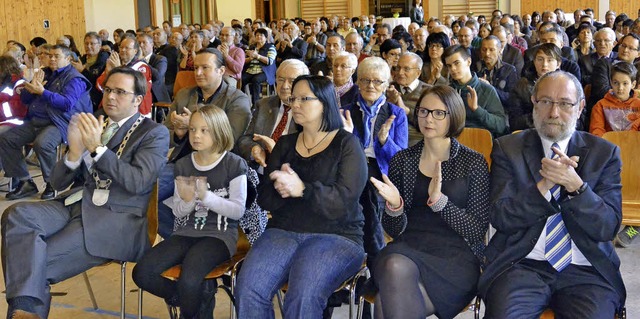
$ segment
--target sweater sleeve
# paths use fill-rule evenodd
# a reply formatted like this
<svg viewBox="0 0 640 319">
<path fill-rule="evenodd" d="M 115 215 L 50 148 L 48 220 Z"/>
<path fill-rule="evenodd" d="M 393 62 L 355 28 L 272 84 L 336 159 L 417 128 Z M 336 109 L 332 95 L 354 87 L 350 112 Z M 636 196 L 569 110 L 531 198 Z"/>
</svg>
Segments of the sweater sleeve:
<svg viewBox="0 0 640 319">
<path fill-rule="evenodd" d="M 485 125 L 496 137 L 504 134 L 507 130 L 507 120 L 503 106 L 495 90 L 491 87 L 484 87 L 485 92 L 483 101 L 478 100 L 479 107 L 474 111 L 478 114 L 480 119 Z M 482 93 L 478 92 L 478 97 L 480 97 Z"/>
<path fill-rule="evenodd" d="M 400 212 L 396 212 L 394 217 L 386 211 L 386 208 L 382 218 L 382 226 L 386 233 L 393 238 L 396 238 L 404 232 L 407 224 L 407 218 L 403 208 L 399 215 L 396 215 Z M 400 192 L 401 196 L 404 188 L 402 182 L 402 166 L 406 162 L 401 154 L 393 157 L 390 164 L 388 177 Z"/>
<path fill-rule="evenodd" d="M 602 137 L 606 133 L 605 122 L 605 117 L 604 113 L 602 100 L 600 100 L 592 109 L 591 113 L 590 124 L 589 132 L 597 136 Z"/>
<path fill-rule="evenodd" d="M 220 215 L 236 220 L 240 219 L 244 215 L 247 192 L 247 175 L 239 175 L 230 181 L 229 186 L 229 198 L 224 198 L 211 191 L 207 191 L 205 196 L 202 200 L 202 203 L 209 209 Z"/>
</svg>

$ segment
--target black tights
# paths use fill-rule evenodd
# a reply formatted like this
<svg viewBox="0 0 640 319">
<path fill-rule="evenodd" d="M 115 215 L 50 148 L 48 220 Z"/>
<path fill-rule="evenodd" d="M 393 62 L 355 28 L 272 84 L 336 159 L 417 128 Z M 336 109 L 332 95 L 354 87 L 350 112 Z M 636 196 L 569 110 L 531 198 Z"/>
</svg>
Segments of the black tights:
<svg viewBox="0 0 640 319">
<path fill-rule="evenodd" d="M 166 300 L 172 300 L 177 298 L 182 314 L 187 318 L 193 318 L 197 316 L 203 299 L 203 292 L 207 286 L 204 281 L 204 277 L 217 266 L 231 257 L 224 242 L 220 239 L 208 237 L 189 237 L 174 235 L 161 242 L 146 253 L 133 270 L 133 280 L 140 288 Z M 182 269 L 180 277 L 177 282 L 161 277 L 162 272 L 178 264 L 182 264 Z"/>
<path fill-rule="evenodd" d="M 382 256 L 376 261 L 374 279 L 379 289 L 375 303 L 375 319 L 412 318 L 425 318 L 435 312 L 435 308 L 421 283 L 421 279 L 419 270 L 416 264 L 409 258 L 403 255 L 394 253 Z"/>
</svg>

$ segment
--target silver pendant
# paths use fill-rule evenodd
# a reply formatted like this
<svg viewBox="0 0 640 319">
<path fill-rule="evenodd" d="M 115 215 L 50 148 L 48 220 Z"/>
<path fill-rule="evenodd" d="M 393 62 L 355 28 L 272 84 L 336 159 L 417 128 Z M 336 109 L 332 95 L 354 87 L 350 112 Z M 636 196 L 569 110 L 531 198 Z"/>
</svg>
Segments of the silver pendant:
<svg viewBox="0 0 640 319">
<path fill-rule="evenodd" d="M 109 190 L 107 189 L 94 189 L 93 195 L 92 198 L 92 202 L 97 206 L 102 206 L 107 203 L 109 196 Z"/>
</svg>

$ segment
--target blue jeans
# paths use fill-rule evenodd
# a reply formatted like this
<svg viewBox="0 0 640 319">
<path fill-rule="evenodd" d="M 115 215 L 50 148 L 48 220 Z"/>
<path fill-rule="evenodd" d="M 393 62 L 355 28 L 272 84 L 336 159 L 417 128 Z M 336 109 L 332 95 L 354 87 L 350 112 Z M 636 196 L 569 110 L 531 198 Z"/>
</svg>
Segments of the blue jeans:
<svg viewBox="0 0 640 319">
<path fill-rule="evenodd" d="M 158 195 L 158 214 L 159 226 L 158 231 L 159 235 L 166 239 L 173 233 L 174 221 L 174 216 L 172 210 L 162 202 L 173 195 L 175 186 L 174 181 L 174 163 L 167 163 L 167 165 L 160 171 L 158 179 L 159 192 Z"/>
<path fill-rule="evenodd" d="M 329 297 L 340 284 L 359 270 L 365 258 L 364 250 L 362 246 L 342 236 L 331 234 L 298 233 L 272 228 L 265 231 L 248 253 L 238 277 L 236 295 L 236 305 L 239 318 L 275 318 L 272 301 L 275 293 L 288 281 L 288 288 L 284 303 L 284 318 L 321 318 Z"/>
</svg>

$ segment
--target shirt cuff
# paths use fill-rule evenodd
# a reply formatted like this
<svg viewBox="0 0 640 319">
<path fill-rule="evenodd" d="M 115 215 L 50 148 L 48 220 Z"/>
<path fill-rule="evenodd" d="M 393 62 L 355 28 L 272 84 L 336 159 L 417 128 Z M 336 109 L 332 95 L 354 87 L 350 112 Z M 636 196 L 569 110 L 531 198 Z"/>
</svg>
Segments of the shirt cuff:
<svg viewBox="0 0 640 319">
<path fill-rule="evenodd" d="M 99 161 L 102 156 L 108 149 L 106 146 L 98 146 L 95 151 L 96 155 L 97 156 L 92 157 L 94 163 L 98 161 Z"/>
<path fill-rule="evenodd" d="M 74 161 L 69 161 L 68 159 L 68 155 L 65 155 L 64 160 L 65 165 L 70 169 L 73 170 L 77 169 L 81 164 L 82 161 L 85 154 L 88 154 L 86 151 L 78 160 Z"/>
</svg>

